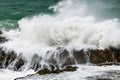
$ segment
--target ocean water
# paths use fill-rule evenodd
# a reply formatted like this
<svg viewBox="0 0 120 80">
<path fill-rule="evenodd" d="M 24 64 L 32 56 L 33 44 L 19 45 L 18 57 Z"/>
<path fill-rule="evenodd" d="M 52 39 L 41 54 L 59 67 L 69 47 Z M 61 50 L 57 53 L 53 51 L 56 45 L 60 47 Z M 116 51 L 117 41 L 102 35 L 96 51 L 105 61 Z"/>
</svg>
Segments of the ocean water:
<svg viewBox="0 0 120 80">
<path fill-rule="evenodd" d="M 0 28 L 3 28 L 1 27 L 8 29 L 6 30 L 11 29 L 18 28 L 18 22 L 17 24 L 18 20 L 19 20 L 25 17 L 31 17 L 29 16 L 39 15 L 41 13 L 47 13 L 51 14 L 53 11 L 48 9 L 49 6 L 54 5 L 60 0 L 49 0 L 51 1 L 47 0 L 19 0 L 21 1 L 17 0 L 0 0 L 0 10 L 1 8 L 0 13 Z"/>
<path fill-rule="evenodd" d="M 41 63 L 40 63 L 43 67 L 44 65 L 48 67 L 49 63 L 45 61 L 50 58 L 53 53 L 52 52 L 55 52 L 56 56 L 58 51 L 55 49 L 58 47 L 62 47 L 68 50 L 71 54 L 72 55 L 71 51 L 74 49 L 78 50 L 91 48 L 94 49 L 104 49 L 110 47 L 110 46 L 118 48 L 120 47 L 120 19 L 119 21 L 120 17 L 119 15 L 120 11 L 120 1 L 118 0 L 58 0 L 20 0 L 22 1 L 14 0 L 0 0 L 0 27 L 3 31 L 3 36 L 4 36 L 10 40 L 6 42 L 1 44 L 0 45 L 2 48 L 3 46 L 6 51 L 14 51 L 19 55 L 21 52 L 27 62 L 24 66 L 25 68 L 20 72 L 14 72 L 12 71 L 7 69 L 5 70 L 1 70 L 0 75 L 1 73 L 0 79 L 4 80 L 8 80 L 9 79 L 5 76 L 11 74 L 11 72 L 13 72 L 12 76 L 13 75 L 10 80 L 13 80 L 13 78 L 24 76 L 30 73 L 30 74 L 35 72 L 29 70 L 30 63 L 32 58 L 34 54 L 36 54 L 42 57 L 43 59 Z M 49 80 L 49 77 L 52 77 L 51 80 L 61 80 L 62 77 L 63 79 L 64 80 L 73 80 L 73 79 L 77 80 L 82 79 L 80 80 L 85 80 L 85 76 L 86 77 L 90 75 L 94 75 L 102 69 L 102 71 L 110 70 L 115 69 L 119 71 L 118 66 L 104 67 L 98 67 L 86 65 L 81 67 L 79 67 L 78 71 L 77 71 L 73 73 L 65 73 L 58 75 L 53 75 L 56 77 L 48 76 L 50 75 L 45 76 L 48 78 L 45 78 L 41 76 L 38 77 L 39 79 L 33 77 L 32 80 L 37 80 L 41 79 Z M 68 77 L 69 74 L 73 74 L 75 73 L 77 74 L 71 77 Z M 52 51 L 51 52 L 49 55 L 45 53 L 48 51 Z M 85 74 L 82 76 L 78 76 L 78 74 Z M 94 71 L 90 71 L 95 68 L 96 70 Z M 65 76 L 63 74 L 67 75 L 67 77 L 63 77 Z M 60 64 L 59 60 L 58 59 L 58 64 Z"/>
</svg>

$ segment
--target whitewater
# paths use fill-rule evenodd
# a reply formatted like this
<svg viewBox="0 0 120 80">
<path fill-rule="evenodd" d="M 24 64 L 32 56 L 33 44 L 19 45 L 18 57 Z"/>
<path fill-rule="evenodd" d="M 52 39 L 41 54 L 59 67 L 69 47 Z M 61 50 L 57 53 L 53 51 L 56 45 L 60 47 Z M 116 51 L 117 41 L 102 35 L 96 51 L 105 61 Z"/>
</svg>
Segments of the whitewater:
<svg viewBox="0 0 120 80">
<path fill-rule="evenodd" d="M 29 70 L 29 66 L 31 65 L 32 58 L 34 54 L 36 54 L 43 58 L 42 59 L 41 64 L 43 68 L 45 64 L 49 69 L 49 67 L 48 63 L 46 60 L 50 58 L 54 51 L 57 56 L 57 52 L 56 48 L 61 47 L 66 49 L 71 53 L 70 56 L 72 56 L 72 50 L 91 49 L 105 49 L 110 47 L 110 46 L 118 48 L 120 47 L 120 26 L 120 22 L 118 18 L 108 19 L 98 20 L 96 16 L 88 13 L 92 12 L 90 11 L 89 10 L 89 5 L 85 3 L 82 2 L 82 0 L 65 0 L 58 2 L 58 4 L 49 7 L 49 9 L 53 9 L 54 13 L 55 14 L 42 14 L 36 15 L 32 17 L 25 17 L 18 21 L 19 26 L 20 27 L 16 29 L 12 29 L 8 31 L 4 29 L 2 29 L 3 33 L 2 35 L 6 37 L 9 41 L 0 44 L 0 46 L 4 48 L 7 51 L 14 51 L 19 55 L 22 53 L 23 58 L 27 61 L 23 68 L 21 72 L 13 71 L 8 69 L 4 69 L 0 70 L 0 80 L 12 80 L 18 77 L 22 77 L 28 75 L 28 74 L 32 74 L 36 73 L 32 70 Z M 120 70 L 120 66 L 104 66 L 100 67 L 96 66 L 92 66 L 85 64 L 81 65 L 76 63 L 78 67 L 77 71 L 73 72 L 66 72 L 58 74 L 54 74 L 38 76 L 37 75 L 32 77 L 33 78 L 27 78 L 24 80 L 86 80 L 86 77 L 91 76 L 102 74 L 104 71 L 115 70 Z M 58 63 L 60 68 L 62 63 Z M 51 53 L 47 54 L 48 51 L 51 51 Z M 55 58 L 57 59 L 56 55 Z M 58 62 L 60 62 L 59 59 Z"/>
</svg>

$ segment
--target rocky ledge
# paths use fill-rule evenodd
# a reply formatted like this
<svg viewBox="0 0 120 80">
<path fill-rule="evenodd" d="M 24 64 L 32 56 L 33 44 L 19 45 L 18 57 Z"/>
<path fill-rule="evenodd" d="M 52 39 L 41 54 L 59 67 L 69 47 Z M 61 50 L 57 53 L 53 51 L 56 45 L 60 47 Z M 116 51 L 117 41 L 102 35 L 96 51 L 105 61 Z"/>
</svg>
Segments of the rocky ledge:
<svg viewBox="0 0 120 80">
<path fill-rule="evenodd" d="M 47 69 L 45 69 L 40 70 L 36 73 L 40 75 L 47 74 L 55 73 L 56 74 L 66 71 L 76 71 L 77 67 L 68 66 L 62 69 L 58 69 L 60 68 L 54 70 L 50 70 L 46 68 Z"/>
<path fill-rule="evenodd" d="M 50 70 L 46 68 L 44 69 L 42 69 L 36 72 L 36 74 L 32 74 L 22 77 L 20 77 L 13 80 L 21 80 L 26 78 L 29 77 L 29 78 L 35 75 L 39 75 L 52 74 L 58 74 L 62 72 L 66 72 L 64 71 L 68 72 L 72 71 L 70 72 L 75 71 L 76 71 L 77 67 L 69 66 L 66 67 L 62 69 L 60 69 Z"/>
<path fill-rule="evenodd" d="M 44 65 L 41 65 L 41 62 L 43 58 L 40 56 L 36 54 L 34 54 L 31 60 L 31 66 L 30 64 L 29 69 L 32 69 L 39 72 L 36 72 L 40 74 L 59 73 L 65 71 L 74 71 L 77 69 L 74 67 L 69 67 L 72 65 L 78 64 L 82 64 L 91 63 L 91 64 L 100 66 L 105 65 L 120 65 L 120 50 L 119 48 L 111 47 L 110 47 L 106 49 L 91 49 L 83 50 L 85 49 L 79 50 L 73 50 L 70 52 L 66 49 L 59 47 L 54 51 L 50 51 L 46 52 L 46 56 L 50 56 L 48 57 L 50 58 L 44 59 L 47 64 L 48 62 L 48 66 Z M 25 64 L 29 61 L 26 61 L 24 58 L 23 60 L 23 55 L 21 54 L 18 55 L 13 51 L 6 52 L 4 49 L 5 48 L 0 47 L 0 68 L 3 69 L 1 68 L 6 68 L 11 69 L 16 71 L 20 71 L 23 66 L 25 67 L 24 64 Z M 2 37 L 2 33 L 0 30 L 0 43 L 2 43 L 6 41 L 8 40 L 3 36 Z M 47 68 L 50 67 L 52 71 L 51 71 Z M 61 70 L 59 69 L 63 68 L 65 69 Z M 41 70 L 38 69 L 43 69 Z M 71 55 L 72 53 L 72 57 Z M 65 67 L 67 68 L 64 68 Z"/>
</svg>

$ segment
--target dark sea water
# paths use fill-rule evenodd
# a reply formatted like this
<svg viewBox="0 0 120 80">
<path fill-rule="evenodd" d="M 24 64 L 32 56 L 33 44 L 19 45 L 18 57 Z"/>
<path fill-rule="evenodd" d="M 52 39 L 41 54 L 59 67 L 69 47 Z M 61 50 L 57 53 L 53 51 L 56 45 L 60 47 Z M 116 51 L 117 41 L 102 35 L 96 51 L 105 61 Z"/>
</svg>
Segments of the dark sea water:
<svg viewBox="0 0 120 80">
<path fill-rule="evenodd" d="M 48 10 L 49 6 L 57 4 L 60 0 L 0 0 L 0 28 L 4 28 L 9 29 L 18 27 L 18 23 L 17 25 L 18 20 L 22 19 L 24 17 L 29 17 L 40 14 L 40 13 L 44 13 L 51 14 L 53 13 L 53 11 L 49 9 Z M 80 0 L 81 2 L 86 3 L 91 6 L 89 6 L 89 7 L 91 11 L 91 12 L 87 14 L 90 14 L 95 15 L 100 17 L 103 18 L 120 18 L 120 0 Z M 101 4 L 102 2 L 102 6 Z"/>
</svg>

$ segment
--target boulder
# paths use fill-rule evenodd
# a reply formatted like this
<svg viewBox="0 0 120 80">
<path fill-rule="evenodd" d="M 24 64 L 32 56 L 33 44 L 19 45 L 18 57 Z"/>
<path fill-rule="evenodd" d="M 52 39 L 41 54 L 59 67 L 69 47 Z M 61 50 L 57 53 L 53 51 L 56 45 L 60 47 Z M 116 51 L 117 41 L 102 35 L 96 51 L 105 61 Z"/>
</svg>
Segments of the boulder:
<svg viewBox="0 0 120 80">
<path fill-rule="evenodd" d="M 100 79 L 95 79 L 98 80 L 113 80 L 109 78 L 98 78 Z"/>
<path fill-rule="evenodd" d="M 66 66 L 75 65 L 75 59 L 72 57 L 67 57 L 64 61 L 63 65 L 62 63 L 62 68 Z"/>
<path fill-rule="evenodd" d="M 90 56 L 90 62 L 94 64 L 99 64 L 104 63 L 109 64 L 114 63 L 112 64 L 116 63 L 115 64 L 120 62 L 120 49 L 115 48 L 111 47 L 110 48 L 102 50 L 97 49 L 95 50 L 89 50 Z"/>
<path fill-rule="evenodd" d="M 41 64 L 40 63 L 42 59 L 42 57 L 41 57 L 36 54 L 34 54 L 31 61 L 31 64 L 30 68 L 36 71 L 41 68 Z"/>
<path fill-rule="evenodd" d="M 45 74 L 49 74 L 53 73 L 56 74 L 66 71 L 76 71 L 77 67 L 68 66 L 63 69 L 59 69 L 59 68 L 54 70 L 50 70 L 46 68 L 38 71 L 37 74 L 41 75 Z"/>
<path fill-rule="evenodd" d="M 20 69 L 24 64 L 24 61 L 21 57 L 15 64 L 15 69 L 14 70 L 16 71 Z"/>
<path fill-rule="evenodd" d="M 3 33 L 0 29 L 0 35 L 3 34 Z"/>
<path fill-rule="evenodd" d="M 40 75 L 46 74 L 50 74 L 52 72 L 50 70 L 46 68 L 46 69 L 39 70 L 37 73 Z"/>
<path fill-rule="evenodd" d="M 84 51 L 85 50 L 81 50 L 79 51 L 73 50 L 73 55 L 78 64 L 85 64 L 86 62 L 86 55 Z"/>
<path fill-rule="evenodd" d="M 76 71 L 77 67 L 68 66 L 64 69 L 62 70 L 64 71 Z"/>
</svg>

